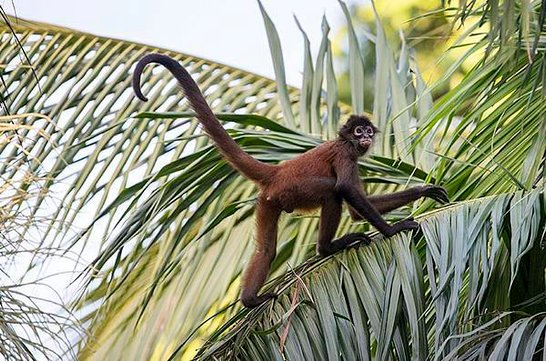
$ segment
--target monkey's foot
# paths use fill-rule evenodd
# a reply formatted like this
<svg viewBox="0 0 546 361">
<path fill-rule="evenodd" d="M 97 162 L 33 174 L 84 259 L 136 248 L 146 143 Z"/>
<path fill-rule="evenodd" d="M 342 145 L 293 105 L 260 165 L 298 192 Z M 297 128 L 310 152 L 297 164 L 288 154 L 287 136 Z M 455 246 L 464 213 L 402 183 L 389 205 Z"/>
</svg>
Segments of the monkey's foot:
<svg viewBox="0 0 546 361">
<path fill-rule="evenodd" d="M 341 249 L 345 248 L 353 244 L 354 243 L 361 243 L 365 245 L 369 245 L 372 241 L 372 240 L 369 236 L 364 233 L 351 233 L 343 236 L 337 240 L 334 241 L 333 244 L 339 243 L 342 248 L 339 249 Z"/>
<path fill-rule="evenodd" d="M 370 237 L 364 233 L 351 233 L 343 236 L 337 239 L 326 245 L 322 244 L 319 244 L 317 250 L 320 256 L 328 256 L 338 251 L 346 248 L 354 243 L 361 243 L 365 245 L 369 245 L 372 241 Z"/>
<path fill-rule="evenodd" d="M 265 302 L 278 296 L 276 293 L 272 292 L 268 292 L 258 296 L 257 295 L 251 296 L 242 295 L 241 297 L 241 301 L 245 307 L 250 308 L 254 308 Z"/>
</svg>

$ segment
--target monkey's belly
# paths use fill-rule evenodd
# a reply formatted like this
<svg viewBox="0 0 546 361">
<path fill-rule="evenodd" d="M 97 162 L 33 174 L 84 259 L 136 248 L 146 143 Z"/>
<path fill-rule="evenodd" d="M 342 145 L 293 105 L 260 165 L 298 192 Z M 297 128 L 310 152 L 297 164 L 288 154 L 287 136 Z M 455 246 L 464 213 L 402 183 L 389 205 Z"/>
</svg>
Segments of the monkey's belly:
<svg viewBox="0 0 546 361">
<path fill-rule="evenodd" d="M 304 199 L 293 198 L 286 200 L 281 200 L 280 202 L 282 210 L 287 213 L 291 213 L 295 211 L 299 213 L 303 213 L 312 211 L 320 207 L 322 203 L 319 201 L 315 201 L 308 199 Z"/>
<path fill-rule="evenodd" d="M 282 190 L 284 191 L 278 193 L 275 198 L 283 211 L 290 213 L 296 210 L 300 212 L 308 212 L 316 209 L 320 207 L 324 204 L 325 200 L 330 198 L 333 193 L 333 186 L 323 187 L 318 187 L 306 186 L 306 184 L 302 184 Z"/>
</svg>

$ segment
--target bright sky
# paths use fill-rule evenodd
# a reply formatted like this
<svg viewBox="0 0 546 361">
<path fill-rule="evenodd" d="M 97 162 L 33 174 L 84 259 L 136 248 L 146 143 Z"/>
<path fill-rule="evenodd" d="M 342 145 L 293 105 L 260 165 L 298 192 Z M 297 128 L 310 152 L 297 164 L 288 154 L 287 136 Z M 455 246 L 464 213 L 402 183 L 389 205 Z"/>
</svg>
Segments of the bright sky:
<svg viewBox="0 0 546 361">
<path fill-rule="evenodd" d="M 56 24 L 99 35 L 135 41 L 166 48 L 213 60 L 273 78 L 273 72 L 265 30 L 257 1 L 253 0 L 107 0 L 82 1 L 72 0 L 0 0 L 7 12 L 13 14 L 12 2 L 15 4 L 17 15 L 22 18 Z M 312 51 L 316 52 L 321 38 L 321 18 L 325 13 L 330 24 L 332 36 L 344 24 L 345 20 L 337 0 L 263 0 L 263 4 L 276 26 L 279 32 L 283 49 L 288 82 L 293 85 L 300 85 L 303 57 L 302 38 L 293 18 L 295 14 L 310 37 Z M 367 3 L 367 0 L 346 0 L 347 4 Z"/>
</svg>

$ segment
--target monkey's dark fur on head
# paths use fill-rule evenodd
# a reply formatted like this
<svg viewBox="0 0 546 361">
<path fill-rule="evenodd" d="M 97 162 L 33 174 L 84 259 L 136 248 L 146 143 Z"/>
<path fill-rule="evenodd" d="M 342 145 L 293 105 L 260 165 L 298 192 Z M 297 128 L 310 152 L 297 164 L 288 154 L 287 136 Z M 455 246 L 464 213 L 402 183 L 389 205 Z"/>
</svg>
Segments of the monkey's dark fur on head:
<svg viewBox="0 0 546 361">
<path fill-rule="evenodd" d="M 317 253 L 327 256 L 357 241 L 370 241 L 364 233 L 349 234 L 334 240 L 341 216 L 343 202 L 347 203 L 350 215 L 355 220 L 365 219 L 387 238 L 401 231 L 418 229 L 418 222 L 408 219 L 389 225 L 381 215 L 423 197 L 428 197 L 443 203 L 449 201 L 445 189 L 434 185 L 419 186 L 387 195 L 368 196 L 363 191 L 359 177 L 357 160 L 370 149 L 377 130 L 368 117 L 360 115 L 352 115 L 340 129 L 338 138 L 324 143 L 290 160 L 274 165 L 261 162 L 242 150 L 224 129 L 210 108 L 197 85 L 190 75 L 176 60 L 162 54 L 148 54 L 137 63 L 133 76 L 133 88 L 138 98 L 147 101 L 140 89 L 140 80 L 143 69 L 147 64 L 158 63 L 167 68 L 177 80 L 201 124 L 224 158 L 242 175 L 256 183 L 260 190 L 256 207 L 257 239 L 256 249 L 243 276 L 241 300 L 246 307 L 254 307 L 275 296 L 272 292 L 258 295 L 266 279 L 272 262 L 276 255 L 277 223 L 282 212 L 305 211 L 321 208 Z"/>
</svg>

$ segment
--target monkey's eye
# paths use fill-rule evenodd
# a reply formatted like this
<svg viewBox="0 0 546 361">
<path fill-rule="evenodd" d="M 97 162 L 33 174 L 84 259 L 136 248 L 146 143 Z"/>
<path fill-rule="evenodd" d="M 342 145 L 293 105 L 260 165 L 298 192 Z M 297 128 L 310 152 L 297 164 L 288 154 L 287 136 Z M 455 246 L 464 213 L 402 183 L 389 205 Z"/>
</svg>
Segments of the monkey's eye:
<svg viewBox="0 0 546 361">
<path fill-rule="evenodd" d="M 363 126 L 357 126 L 356 128 L 355 126 L 354 133 L 356 136 L 360 136 L 364 134 L 364 130 Z"/>
<path fill-rule="evenodd" d="M 371 127 L 367 127 L 366 131 L 369 136 L 373 136 L 374 132 L 374 131 Z"/>
</svg>

